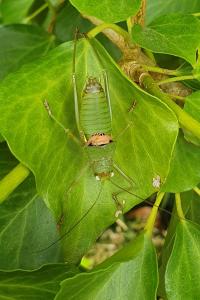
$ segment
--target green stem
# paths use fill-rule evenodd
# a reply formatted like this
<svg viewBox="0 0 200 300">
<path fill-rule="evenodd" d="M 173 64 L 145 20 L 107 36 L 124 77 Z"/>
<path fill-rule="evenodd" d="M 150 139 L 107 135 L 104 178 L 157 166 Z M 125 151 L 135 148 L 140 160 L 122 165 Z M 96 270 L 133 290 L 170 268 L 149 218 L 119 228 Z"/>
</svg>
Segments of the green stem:
<svg viewBox="0 0 200 300">
<path fill-rule="evenodd" d="M 46 3 L 44 4 L 40 7 L 34 12 L 26 18 L 25 17 L 24 23 L 27 23 L 38 15 L 49 6 L 48 3 Z"/>
<path fill-rule="evenodd" d="M 181 126 L 187 130 L 189 130 L 192 134 L 200 139 L 200 123 L 186 112 L 182 109 L 166 94 L 160 89 L 149 74 L 145 73 L 143 73 L 140 78 L 145 90 L 151 94 L 155 96 L 165 103 L 173 110 L 176 115 Z"/>
<path fill-rule="evenodd" d="M 171 94 L 166 94 L 171 98 L 173 98 L 179 100 L 184 103 L 185 103 L 185 97 L 180 96 Z"/>
<path fill-rule="evenodd" d="M 180 220 L 184 221 L 185 219 L 185 218 L 182 208 L 181 204 L 181 200 L 180 193 L 176 193 L 175 196 L 176 203 L 177 213 L 180 219 Z"/>
<path fill-rule="evenodd" d="M 197 76 L 193 75 L 185 75 L 183 76 L 179 76 L 165 79 L 157 82 L 158 85 L 169 83 L 178 81 L 191 80 L 196 79 L 200 76 L 195 75 Z"/>
<path fill-rule="evenodd" d="M 177 70 L 171 70 L 158 67 L 154 66 L 150 66 L 141 64 L 140 65 L 145 71 L 149 71 L 151 72 L 163 74 L 168 75 L 172 75 L 176 76 L 180 74 L 179 73 Z"/>
<path fill-rule="evenodd" d="M 119 26 L 115 24 L 114 24 L 105 23 L 101 24 L 90 30 L 87 35 L 89 38 L 93 38 L 94 37 L 101 32 L 106 29 L 111 29 L 118 33 L 122 36 L 123 36 L 125 40 L 129 41 L 130 39 L 128 32 L 123 29 Z"/>
<path fill-rule="evenodd" d="M 146 225 L 144 229 L 147 233 L 147 234 L 151 236 L 152 234 L 153 229 L 159 207 L 160 204 L 163 198 L 165 193 L 163 192 L 159 193 L 158 192 L 156 200 L 153 207 L 152 208 L 151 213 L 147 221 Z"/>
<path fill-rule="evenodd" d="M 193 189 L 200 197 L 200 189 L 198 187 L 194 187 Z"/>
<path fill-rule="evenodd" d="M 194 13 L 191 15 L 198 17 L 200 16 L 200 12 L 196 13 Z"/>
<path fill-rule="evenodd" d="M 5 176 L 0 182 L 0 203 L 2 203 L 15 189 L 17 187 L 24 181 L 29 174 L 31 172 L 25 166 L 20 163 L 17 166 Z"/>
</svg>

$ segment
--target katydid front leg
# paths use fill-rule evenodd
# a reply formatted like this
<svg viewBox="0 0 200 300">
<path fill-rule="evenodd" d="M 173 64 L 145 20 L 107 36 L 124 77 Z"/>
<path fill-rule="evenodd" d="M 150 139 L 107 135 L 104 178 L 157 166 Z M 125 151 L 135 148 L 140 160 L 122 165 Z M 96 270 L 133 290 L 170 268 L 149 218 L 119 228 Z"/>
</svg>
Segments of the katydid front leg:
<svg viewBox="0 0 200 300">
<path fill-rule="evenodd" d="M 58 121 L 56 117 L 53 115 L 48 102 L 45 98 L 44 105 L 48 113 L 52 120 L 53 119 L 57 124 L 57 125 L 61 127 L 65 132 L 65 133 L 69 133 L 70 129 L 67 129 L 62 123 Z"/>
</svg>

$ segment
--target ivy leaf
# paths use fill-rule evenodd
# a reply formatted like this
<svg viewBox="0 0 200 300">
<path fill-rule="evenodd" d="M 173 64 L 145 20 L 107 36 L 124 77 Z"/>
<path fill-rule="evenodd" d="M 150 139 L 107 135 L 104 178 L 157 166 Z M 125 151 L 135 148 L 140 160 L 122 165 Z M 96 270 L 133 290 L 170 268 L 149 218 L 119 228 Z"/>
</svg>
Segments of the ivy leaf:
<svg viewBox="0 0 200 300">
<path fill-rule="evenodd" d="M 186 204 L 188 207 L 188 198 L 189 200 L 189 208 L 187 212 L 186 217 L 193 221 L 194 222 L 200 225 L 200 211 L 199 200 L 199 196 L 196 192 L 192 191 L 189 192 L 191 193 L 184 193 L 181 198 L 182 202 L 184 201 L 186 207 Z"/>
<path fill-rule="evenodd" d="M 58 262 L 61 258 L 59 255 L 59 244 L 45 252 L 36 253 L 38 246 L 42 248 L 47 247 L 50 239 L 54 239 L 58 236 L 54 219 L 42 200 L 37 194 L 34 181 L 33 176 L 29 176 L 24 183 L 19 186 L 4 203 L 0 205 L 0 269 L 8 270 L 20 268 L 21 269 L 32 269 L 37 268 L 46 263 Z M 10 153 L 5 143 L 0 144 L 0 177 L 2 178 L 11 170 L 15 167 L 18 162 Z"/>
<path fill-rule="evenodd" d="M 200 11 L 200 4 L 199 0 L 194 0 L 190 1 L 186 0 L 169 0 L 165 1 L 161 0 L 152 0 L 147 2 L 146 20 L 146 24 L 149 24 L 157 17 L 165 15 L 172 13 L 176 13 L 177 11 L 182 14 L 191 14 Z"/>
<path fill-rule="evenodd" d="M 186 141 L 182 133 L 180 133 L 174 150 L 173 157 L 171 163 L 170 171 L 167 178 L 165 183 L 162 188 L 163 191 L 170 192 L 181 192 L 186 191 L 191 189 L 195 186 L 200 182 L 200 148 Z"/>
<path fill-rule="evenodd" d="M 129 300 L 136 299 L 134 300 L 147 299 L 155 299 L 158 281 L 157 266 L 157 259 L 155 251 L 149 237 L 145 235 L 141 235 L 110 258 L 92 271 L 87 273 L 83 273 L 71 278 L 64 280 L 61 284 L 61 288 L 55 299 L 58 300 L 67 299 L 71 300 L 72 299 L 82 300 L 91 299 L 95 300 L 106 299 L 114 299 L 119 300 L 124 299 Z M 87 291 L 85 288 L 87 285 Z"/>
<path fill-rule="evenodd" d="M 53 212 L 61 227 L 62 234 L 74 227 L 73 234 L 68 235 L 63 241 L 66 261 L 79 261 L 80 258 L 104 229 L 115 221 L 116 204 L 112 196 L 114 192 L 119 192 L 119 201 L 126 200 L 125 212 L 133 206 L 156 191 L 152 184 L 153 178 L 159 174 L 161 181 L 168 175 L 171 157 L 178 132 L 178 123 L 176 117 L 167 106 L 157 99 L 143 92 L 123 75 L 110 57 L 99 43 L 95 40 L 89 42 L 87 39 L 81 39 L 77 45 L 77 54 L 76 69 L 78 81 L 78 90 L 79 96 L 83 88 L 88 74 L 99 77 L 103 69 L 107 70 L 109 81 L 109 86 L 113 115 L 113 136 L 117 146 L 114 158 L 116 163 L 134 182 L 134 196 L 122 191 L 130 189 L 130 182 L 115 170 L 115 175 L 112 180 L 97 181 L 86 152 L 85 148 L 80 146 L 74 115 L 73 90 L 71 77 L 72 71 L 73 43 L 69 42 L 54 49 L 51 53 L 41 60 L 25 66 L 15 74 L 10 74 L 1 85 L 0 98 L 0 128 L 2 133 L 16 157 L 32 170 L 36 177 L 37 189 Z M 65 127 L 70 129 L 70 133 L 66 134 L 49 116 L 43 106 L 46 98 L 53 113 Z M 137 101 L 136 107 L 132 108 L 135 100 Z M 51 239 L 50 244 L 55 241 Z M 84 243 L 81 237 L 84 236 Z"/>
<path fill-rule="evenodd" d="M 189 300 L 198 299 L 200 294 L 200 288 L 199 284 L 200 276 L 200 252 L 199 248 L 200 238 L 200 227 L 197 225 L 186 221 L 182 221 L 177 225 L 175 240 L 172 253 L 168 262 L 166 272 L 165 282 L 166 286 L 167 298 L 170 300 L 177 299 L 175 300 L 187 299 Z"/>
<path fill-rule="evenodd" d="M 87 19 L 83 18 L 81 14 L 68 2 L 67 2 L 63 9 L 60 12 L 57 17 L 55 25 L 55 33 L 57 38 L 62 42 L 75 39 L 74 38 L 74 34 L 76 30 L 76 28 L 80 28 L 81 32 L 87 32 L 94 26 Z"/>
<path fill-rule="evenodd" d="M 24 64 L 30 62 L 34 59 L 46 53 L 49 49 L 53 41 L 51 37 L 48 34 L 38 27 L 30 25 L 15 24 L 15 25 L 0 26 L 0 46 L 1 44 L 0 53 L 0 79 L 2 79 L 8 74 L 13 71 L 15 71 Z M 1 143 L 4 139 L 0 134 L 0 141 Z"/>
<path fill-rule="evenodd" d="M 133 16 L 137 13 L 141 5 L 141 0 L 111 0 L 108 2 L 107 0 L 103 0 L 100 2 L 96 0 L 91 1 L 87 0 L 84 1 L 80 0 L 70 0 L 70 1 L 74 7 L 75 7 L 83 14 L 94 16 L 106 22 L 110 23 L 114 23 L 126 20 L 128 17 Z"/>
<path fill-rule="evenodd" d="M 0 294 L 2 299 L 18 299 L 22 300 L 33 299 L 46 299 L 53 300 L 56 294 L 59 289 L 59 283 L 64 279 L 71 276 L 75 275 L 76 269 L 72 266 L 65 264 L 57 264 L 45 266 L 39 269 L 32 272 L 28 271 L 23 271 L 19 270 L 11 272 L 6 272 L 0 271 Z"/>
<path fill-rule="evenodd" d="M 2 0 L 0 6 L 2 16 L 3 20 L 3 23 L 18 23 L 22 22 L 25 17 L 26 16 L 28 11 L 32 4 L 33 4 L 34 0 L 17 0 L 19 1 L 13 0 Z"/>
<path fill-rule="evenodd" d="M 48 34 L 38 27 L 31 25 L 27 25 L 18 24 L 14 25 L 0 26 L 0 46 L 1 44 L 0 53 L 0 80 L 4 77 L 9 73 L 16 70 L 24 64 L 30 62 L 39 57 L 45 54 L 49 49 L 52 43 L 52 38 Z"/>
<path fill-rule="evenodd" d="M 167 237 L 166 235 L 164 246 L 163 246 L 159 261 L 159 284 L 158 295 L 165 299 L 166 298 L 168 299 L 166 294 L 165 281 L 166 268 L 170 257 L 172 255 L 175 237 L 176 237 L 176 233 L 177 227 L 181 220 L 177 214 L 177 209 L 175 204 L 175 200 L 173 198 L 174 205 L 173 212 L 170 221 L 170 223 L 167 229 Z M 199 203 L 199 197 L 194 191 L 190 190 L 190 191 L 182 193 L 181 194 L 181 205 L 185 216 L 189 223 L 194 222 L 199 223 L 200 217 L 199 219 L 200 214 Z"/>
<path fill-rule="evenodd" d="M 139 25 L 134 25 L 132 32 L 132 40 L 143 48 L 150 50 L 156 53 L 161 53 L 173 55 L 180 57 L 184 59 L 193 65 L 196 63 L 196 51 L 199 45 L 200 27 L 200 21 L 195 17 L 191 15 L 172 14 L 164 16 L 158 18 L 147 27 L 143 28 Z"/>
</svg>

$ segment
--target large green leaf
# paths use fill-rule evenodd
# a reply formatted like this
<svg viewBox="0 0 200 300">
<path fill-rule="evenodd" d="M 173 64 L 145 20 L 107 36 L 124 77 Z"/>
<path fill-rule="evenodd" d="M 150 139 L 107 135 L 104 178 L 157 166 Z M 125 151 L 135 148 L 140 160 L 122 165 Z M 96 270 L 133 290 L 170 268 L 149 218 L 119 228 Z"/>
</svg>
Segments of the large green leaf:
<svg viewBox="0 0 200 300">
<path fill-rule="evenodd" d="M 90 299 L 94 300 L 111 299 L 121 300 L 124 299 L 129 300 L 156 299 L 156 293 L 158 281 L 157 270 L 157 259 L 156 254 L 149 237 L 145 235 L 141 235 L 122 249 L 116 254 L 110 258 L 91 272 L 79 274 L 75 277 L 64 280 L 61 284 L 61 288 L 55 299 L 58 300 L 66 299 L 70 300 L 74 299 L 79 300 L 86 300 Z"/>
<path fill-rule="evenodd" d="M 116 207 L 111 194 L 121 189 L 117 188 L 108 180 L 102 183 L 96 180 L 93 172 L 88 163 L 88 159 L 84 149 L 77 141 L 78 136 L 74 118 L 73 89 L 71 77 L 72 71 L 72 63 L 73 43 L 69 42 L 58 47 L 41 60 L 25 66 L 18 72 L 7 77 L 1 86 L 0 99 L 0 128 L 2 133 L 16 157 L 32 170 L 36 177 L 37 189 L 54 213 L 63 233 L 73 227 L 97 199 L 96 204 L 84 220 L 73 230 L 73 234 L 67 236 L 65 243 L 66 260 L 77 260 L 108 225 L 115 221 L 115 216 Z M 76 67 L 78 82 L 78 93 L 83 87 L 87 74 L 98 76 L 103 69 L 107 69 L 113 116 L 113 134 L 117 146 L 114 158 L 116 162 L 127 175 L 135 181 L 133 192 L 144 198 L 156 191 L 152 184 L 153 178 L 159 174 L 162 183 L 168 174 L 171 157 L 178 132 L 178 124 L 175 115 L 159 100 L 145 93 L 122 75 L 118 68 L 100 44 L 94 40 L 90 42 L 86 39 L 81 39 L 77 45 L 77 58 Z M 50 118 L 42 103 L 47 99 L 54 114 L 72 132 L 68 135 Z M 127 193 L 122 193 L 119 198 L 126 200 L 125 212 L 142 200 Z M 126 189 L 130 187 L 130 183 L 119 174 L 116 171 L 112 181 Z M 137 103 L 135 109 L 129 110 L 136 98 Z"/>
<path fill-rule="evenodd" d="M 190 300 L 199 299 L 200 295 L 200 287 L 199 283 L 200 279 L 200 251 L 199 247 L 200 241 L 200 228 L 199 226 L 186 221 L 183 221 L 178 224 L 176 232 L 175 240 L 172 253 L 168 262 L 166 272 L 166 278 L 165 280 L 167 296 L 168 300 L 180 300 L 185 299 Z"/>
<path fill-rule="evenodd" d="M 2 0 L 0 4 L 0 7 L 3 20 L 4 23 L 18 23 L 22 22 L 26 15 L 34 0 Z"/>
<path fill-rule="evenodd" d="M 182 133 L 180 133 L 174 150 L 173 158 L 171 162 L 170 172 L 169 173 L 165 183 L 162 189 L 168 192 L 181 192 L 186 191 L 191 189 L 195 186 L 200 182 L 200 148 L 186 141 Z"/>
<path fill-rule="evenodd" d="M 46 53 L 50 49 L 53 39 L 48 34 L 38 27 L 29 25 L 16 24 L 14 25 L 9 25 L 0 27 L 0 79 L 2 79 L 9 73 L 16 70 L 24 64 L 30 62 L 34 59 L 41 56 Z M 0 134 L 0 142 L 4 140 Z"/>
<path fill-rule="evenodd" d="M 178 12 L 184 14 L 188 14 L 197 12 L 197 14 L 200 10 L 200 4 L 199 0 L 194 0 L 190 1 L 186 0 L 169 0 L 165 1 L 161 0 L 149 0 L 151 1 L 147 1 L 146 21 L 147 24 L 151 23 L 155 18 L 162 15 L 166 15 L 170 13 L 176 13 Z"/>
<path fill-rule="evenodd" d="M 4 203 L 0 205 L 0 269 L 15 269 L 19 268 L 24 269 L 32 269 L 37 268 L 46 263 L 57 262 L 62 257 L 59 257 L 59 244 L 51 248 L 44 252 L 36 253 L 36 251 L 39 247 L 43 248 L 49 245 L 49 239 L 56 239 L 58 236 L 56 225 L 51 213 L 42 200 L 37 194 L 33 177 L 29 175 L 29 178 L 14 191 L 11 195 Z M 4 177 L 17 163 L 4 143 L 0 145 L 0 178 Z"/>
<path fill-rule="evenodd" d="M 133 41 L 140 45 L 142 47 L 157 53 L 161 53 L 174 55 L 180 57 L 184 59 L 193 65 L 196 61 L 196 51 L 199 45 L 200 27 L 200 21 L 195 17 L 191 15 L 172 14 L 170 15 L 162 16 L 157 19 L 148 26 L 143 29 L 140 25 L 136 25 L 133 27 L 132 34 Z"/>
<path fill-rule="evenodd" d="M 76 29 L 78 28 L 80 32 L 84 32 L 83 33 L 87 32 L 94 27 L 94 25 L 81 15 L 81 13 L 74 8 L 68 1 L 56 18 L 55 29 L 54 31 L 56 35 L 57 39 L 63 42 L 71 40 L 73 40 L 75 35 Z M 104 34 L 100 33 L 97 38 L 106 49 L 112 57 L 114 57 L 118 62 L 121 55 L 120 49 L 112 43 Z"/>
<path fill-rule="evenodd" d="M 66 264 L 56 264 L 42 267 L 42 268 L 32 272 L 24 271 L 20 271 L 6 272 L 0 271 L 0 299 L 27 300 L 27 299 L 38 300 L 38 299 L 45 300 L 53 300 L 56 294 L 59 289 L 59 282 L 68 277 L 73 276 L 77 272 L 75 268 Z"/>
<path fill-rule="evenodd" d="M 9 72 L 17 70 L 21 66 L 26 63 L 33 61 L 34 59 L 43 55 L 48 51 L 52 43 L 52 38 L 48 34 L 38 27 L 30 25 L 15 24 L 17 25 L 13 25 L 1 26 L 0 29 L 0 79 L 6 76 Z"/>
<path fill-rule="evenodd" d="M 186 217 L 190 219 L 194 222 L 198 224 L 200 224 L 200 209 L 199 200 L 200 200 L 199 196 L 196 192 L 192 191 L 189 192 L 191 193 L 184 193 L 182 196 L 182 201 L 186 207 L 187 204 L 188 210 L 186 216 Z M 188 204 L 189 201 L 189 206 Z"/>
<path fill-rule="evenodd" d="M 140 7 L 141 3 L 141 0 L 110 0 L 109 2 L 106 0 L 99 1 L 95 0 L 91 1 L 87 0 L 84 1 L 80 0 L 70 0 L 73 6 L 74 6 L 82 13 L 87 15 L 94 16 L 104 21 L 105 22 L 113 23 L 123 21 L 127 19 L 129 17 L 135 15 L 138 11 Z"/>
<path fill-rule="evenodd" d="M 163 299 L 167 298 L 166 294 L 165 283 L 165 279 L 166 269 L 168 262 L 173 250 L 174 242 L 176 234 L 177 227 L 180 222 L 180 219 L 178 215 L 177 216 L 177 211 L 174 198 L 173 196 L 174 207 L 170 221 L 170 223 L 167 229 L 167 237 L 166 235 L 164 246 L 163 246 L 159 261 L 159 276 L 160 274 L 159 282 L 159 286 L 158 295 L 163 297 Z M 199 197 L 197 194 L 192 191 L 187 192 L 181 193 L 181 205 L 184 212 L 184 214 L 189 223 L 195 222 L 198 223 L 200 222 L 200 217 L 199 219 L 200 214 Z M 194 226 L 196 226 L 195 223 Z"/>
<path fill-rule="evenodd" d="M 198 92 L 195 92 L 190 95 L 185 99 L 186 101 L 184 106 L 184 110 L 187 112 L 194 118 L 200 122 L 200 91 L 196 91 Z M 188 131 L 184 131 L 185 135 L 185 137 L 188 141 L 193 143 L 199 146 L 200 146 L 200 140 L 197 138 L 191 135 Z"/>
<path fill-rule="evenodd" d="M 63 9 L 60 12 L 57 17 L 55 25 L 55 33 L 57 38 L 63 42 L 66 41 L 75 39 L 74 38 L 74 37 L 77 27 L 82 32 L 86 32 L 90 30 L 93 26 L 88 20 L 83 18 L 79 12 L 68 2 L 67 2 Z"/>
</svg>

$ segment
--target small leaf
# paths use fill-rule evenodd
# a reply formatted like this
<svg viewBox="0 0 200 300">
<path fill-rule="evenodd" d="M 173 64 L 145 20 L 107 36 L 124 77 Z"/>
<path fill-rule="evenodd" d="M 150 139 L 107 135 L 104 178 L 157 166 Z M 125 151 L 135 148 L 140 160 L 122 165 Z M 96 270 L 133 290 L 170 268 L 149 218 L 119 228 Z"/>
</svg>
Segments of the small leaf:
<svg viewBox="0 0 200 300">
<path fill-rule="evenodd" d="M 94 16 L 106 22 L 110 23 L 114 23 L 126 20 L 128 17 L 133 16 L 137 13 L 139 9 L 141 4 L 141 0 L 108 0 L 110 1 L 104 0 L 100 1 L 96 0 L 91 1 L 87 0 L 84 1 L 80 0 L 70 0 L 73 6 L 74 6 L 83 14 Z"/>
<path fill-rule="evenodd" d="M 58 262 L 61 258 L 59 255 L 59 244 L 45 251 L 39 253 L 37 252 L 38 248 L 42 249 L 49 245 L 49 239 L 56 239 L 58 235 L 55 222 L 49 210 L 45 205 L 41 198 L 37 194 L 33 177 L 29 176 L 24 183 L 19 186 L 4 203 L 0 205 L 0 269 L 8 270 L 20 268 L 23 269 L 32 269 L 37 268 L 46 263 Z M 5 143 L 0 144 L 0 177 L 2 178 L 18 163 L 10 153 Z"/>
<path fill-rule="evenodd" d="M 174 245 L 173 250 L 170 257 L 167 265 L 165 281 L 166 286 L 167 298 L 169 300 L 180 300 L 185 299 L 190 300 L 199 299 L 200 295 L 200 287 L 199 283 L 200 279 L 200 251 L 199 247 L 200 241 L 200 228 L 198 225 L 185 221 L 181 221 L 177 227 Z"/>
<path fill-rule="evenodd" d="M 199 45 L 200 27 L 200 22 L 195 16 L 189 15 L 172 14 L 170 15 L 162 16 L 157 19 L 148 26 L 143 29 L 140 25 L 136 25 L 133 27 L 132 34 L 133 41 L 139 45 L 144 48 L 152 51 L 156 53 L 161 53 L 173 55 L 180 57 L 184 59 L 193 65 L 196 63 L 196 51 Z"/>
<path fill-rule="evenodd" d="M 33 4 L 34 0 L 2 0 L 0 6 L 2 16 L 3 20 L 3 23 L 18 23 L 22 22 L 25 17 L 26 16 L 28 11 L 32 4 Z"/>
<path fill-rule="evenodd" d="M 169 173 L 165 183 L 162 188 L 163 191 L 170 192 L 181 192 L 186 191 L 191 189 L 195 186 L 200 182 L 200 148 L 190 143 L 185 140 L 183 134 L 180 133 L 177 140 L 174 151 Z"/>
<path fill-rule="evenodd" d="M 61 284 L 61 288 L 55 299 L 58 300 L 66 299 L 71 300 L 73 299 L 80 300 L 94 299 L 92 300 L 111 299 L 120 300 L 125 299 L 127 300 L 156 299 L 156 293 L 158 281 L 157 268 L 157 259 L 155 251 L 149 238 L 145 235 L 141 235 L 128 245 L 126 246 L 106 261 L 90 272 L 80 274 L 72 278 L 64 280 Z"/>
<path fill-rule="evenodd" d="M 146 23 L 146 24 L 150 24 L 155 18 L 172 13 L 176 13 L 178 12 L 182 14 L 191 14 L 196 12 L 197 14 L 200 10 L 200 4 L 199 0 L 194 0 L 190 1 L 186 0 L 169 0 L 165 1 L 161 0 L 150 0 L 152 1 L 147 1 Z"/>
<path fill-rule="evenodd" d="M 0 299 L 18 299 L 22 300 L 33 299 L 31 300 L 44 299 L 53 300 L 56 294 L 59 289 L 59 282 L 66 278 L 74 275 L 77 271 L 74 267 L 66 264 L 56 264 L 42 267 L 42 268 L 32 272 L 28 271 L 20 271 L 6 272 L 0 271 Z"/>
<path fill-rule="evenodd" d="M 31 25 L 25 25 L 19 24 L 17 25 L 9 25 L 0 27 L 0 46 L 1 44 L 0 53 L 0 80 L 4 77 L 9 73 L 16 70 L 24 64 L 32 61 L 36 58 L 41 56 L 47 52 L 52 42 L 52 38 L 48 34 L 38 27 Z"/>
</svg>

